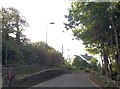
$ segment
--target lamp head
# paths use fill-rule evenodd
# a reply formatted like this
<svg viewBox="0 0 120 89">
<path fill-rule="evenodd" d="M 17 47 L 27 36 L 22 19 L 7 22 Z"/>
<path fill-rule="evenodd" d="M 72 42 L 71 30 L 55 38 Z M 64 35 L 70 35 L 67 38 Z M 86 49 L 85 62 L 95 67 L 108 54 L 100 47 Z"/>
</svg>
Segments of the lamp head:
<svg viewBox="0 0 120 89">
<path fill-rule="evenodd" d="M 56 24 L 54 22 L 50 22 L 52 23 L 48 23 L 51 24 Z"/>
</svg>

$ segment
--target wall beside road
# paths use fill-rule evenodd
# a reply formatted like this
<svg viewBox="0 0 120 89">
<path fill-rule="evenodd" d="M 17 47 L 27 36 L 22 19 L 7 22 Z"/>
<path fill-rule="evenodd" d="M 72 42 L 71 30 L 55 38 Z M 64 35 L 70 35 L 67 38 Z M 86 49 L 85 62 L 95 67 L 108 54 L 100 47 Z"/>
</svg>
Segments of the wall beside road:
<svg viewBox="0 0 120 89">
<path fill-rule="evenodd" d="M 40 83 L 48 80 L 61 75 L 63 74 L 67 74 L 72 72 L 66 69 L 55 68 L 53 69 L 48 69 L 35 73 L 31 75 L 29 75 L 25 77 L 20 79 L 16 79 L 14 82 L 13 87 L 30 87 Z"/>
<path fill-rule="evenodd" d="M 6 86 L 7 82 L 7 79 L 8 71 L 12 71 L 15 78 L 15 79 L 19 79 L 18 78 L 26 76 L 40 71 L 43 70 L 48 69 L 48 67 L 41 64 L 34 64 L 32 65 L 27 65 L 17 66 L 13 66 L 11 65 L 7 67 L 5 66 L 2 67 L 2 76 L 3 86 Z"/>
<path fill-rule="evenodd" d="M 48 69 L 48 67 L 41 64 L 35 64 L 31 65 L 26 65 L 20 66 L 16 66 L 4 67 L 4 65 L 2 69 L 3 69 L 2 73 L 3 71 L 3 75 L 6 75 L 9 70 L 12 70 L 13 71 L 15 75 L 28 74 L 34 73 L 40 71 L 44 69 Z"/>
</svg>

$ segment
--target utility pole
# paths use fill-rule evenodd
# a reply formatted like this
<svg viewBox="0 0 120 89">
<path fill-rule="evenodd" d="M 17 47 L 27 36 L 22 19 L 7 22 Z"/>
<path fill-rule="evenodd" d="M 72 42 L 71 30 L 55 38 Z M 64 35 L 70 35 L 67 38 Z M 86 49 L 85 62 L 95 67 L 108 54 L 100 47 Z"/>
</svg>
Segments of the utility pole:
<svg viewBox="0 0 120 89">
<path fill-rule="evenodd" d="M 63 56 L 63 43 L 62 45 L 62 58 Z"/>
</svg>

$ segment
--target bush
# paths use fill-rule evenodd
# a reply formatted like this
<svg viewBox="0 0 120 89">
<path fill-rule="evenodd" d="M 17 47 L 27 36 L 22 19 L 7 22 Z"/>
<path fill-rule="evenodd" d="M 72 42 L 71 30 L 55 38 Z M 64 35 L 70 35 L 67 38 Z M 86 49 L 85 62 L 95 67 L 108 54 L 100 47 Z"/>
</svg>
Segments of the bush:
<svg viewBox="0 0 120 89">
<path fill-rule="evenodd" d="M 75 68 L 74 68 L 70 65 L 63 65 L 62 67 L 67 69 L 70 70 L 75 70 Z"/>
<path fill-rule="evenodd" d="M 120 75 L 117 75 L 116 78 L 117 81 L 120 81 Z"/>
<path fill-rule="evenodd" d="M 117 71 L 114 67 L 112 70 L 112 79 L 115 80 L 116 80 L 116 76 L 118 75 Z"/>
<path fill-rule="evenodd" d="M 90 68 L 86 68 L 85 71 L 85 72 L 89 72 L 90 74 Z"/>
<path fill-rule="evenodd" d="M 106 87 L 109 89 L 113 89 L 114 85 L 114 82 L 113 81 L 108 79 L 106 82 L 105 88 Z"/>
</svg>

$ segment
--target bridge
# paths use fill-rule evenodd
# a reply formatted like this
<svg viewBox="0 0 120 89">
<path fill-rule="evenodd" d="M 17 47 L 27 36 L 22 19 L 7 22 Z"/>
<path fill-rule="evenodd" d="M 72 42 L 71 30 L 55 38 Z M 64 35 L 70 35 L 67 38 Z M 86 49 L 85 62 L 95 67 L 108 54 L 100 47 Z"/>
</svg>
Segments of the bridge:
<svg viewBox="0 0 120 89">
<path fill-rule="evenodd" d="M 46 69 L 36 73 L 34 73 L 25 77 L 21 78 L 16 80 L 13 87 L 25 87 L 25 89 L 26 89 L 26 87 L 30 89 L 32 89 L 36 87 L 91 87 L 97 89 L 99 89 L 98 86 L 93 83 L 89 78 L 89 73 L 83 72 L 77 73 L 73 73 L 70 71 L 66 69 L 57 68 L 54 68 L 50 69 Z"/>
</svg>

